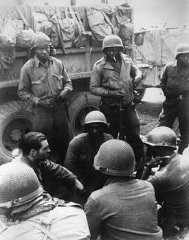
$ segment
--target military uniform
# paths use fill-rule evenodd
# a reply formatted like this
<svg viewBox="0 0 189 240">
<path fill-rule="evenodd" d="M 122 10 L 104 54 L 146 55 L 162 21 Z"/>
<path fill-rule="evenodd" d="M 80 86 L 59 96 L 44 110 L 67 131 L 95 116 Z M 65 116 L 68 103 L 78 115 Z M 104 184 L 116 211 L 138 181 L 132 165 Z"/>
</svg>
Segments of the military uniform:
<svg viewBox="0 0 189 240">
<path fill-rule="evenodd" d="M 189 142 L 189 113 L 188 109 L 189 101 L 189 68 L 181 68 L 177 63 L 173 63 L 166 66 L 162 76 L 160 86 L 162 89 L 166 98 L 163 104 L 162 110 L 160 114 L 159 122 L 159 126 L 166 126 L 172 128 L 174 121 L 178 116 L 180 134 L 181 136 L 181 142 L 179 148 L 179 152 L 182 153 L 184 149 L 188 146 Z"/>
<path fill-rule="evenodd" d="M 188 159 L 186 160 L 182 159 L 180 155 L 174 152 L 167 161 L 162 163 L 165 165 L 161 167 L 159 171 L 158 171 L 153 175 L 148 178 L 148 181 L 151 182 L 154 187 L 156 196 L 158 203 L 162 205 L 162 208 L 159 212 L 159 223 L 163 230 L 165 236 L 167 236 L 175 234 L 174 227 L 177 225 L 182 228 L 188 226 L 189 227 L 189 180 L 188 182 L 189 176 L 189 168 Z"/>
<path fill-rule="evenodd" d="M 62 62 L 58 59 L 51 57 L 50 58 L 48 67 L 38 60 L 36 56 L 25 63 L 21 70 L 21 75 L 19 84 L 18 93 L 20 99 L 29 103 L 32 105 L 33 119 L 33 131 L 43 132 L 46 135 L 50 145 L 50 147 L 53 152 L 58 151 L 62 162 L 63 162 L 70 139 L 69 135 L 69 131 L 67 115 L 65 107 L 63 100 L 56 100 L 60 93 L 65 90 L 69 92 L 72 91 L 72 83 Z M 38 105 L 39 99 L 53 99 L 52 109 L 48 109 Z"/>
<path fill-rule="evenodd" d="M 135 164 L 135 160 L 134 153 L 130 145 L 124 141 L 116 139 L 112 139 L 102 144 L 94 160 L 94 167 L 108 177 L 104 187 L 92 193 L 88 199 L 84 209 L 87 216 L 89 227 L 91 234 L 91 239 L 96 239 L 99 235 L 101 240 L 123 240 L 127 239 L 132 240 L 162 240 L 162 232 L 157 223 L 157 208 L 154 190 L 152 185 L 146 181 L 135 179 L 134 180 L 133 175 Z"/>
<path fill-rule="evenodd" d="M 57 164 L 47 159 L 44 161 L 39 163 L 33 164 L 27 157 L 23 156 L 18 156 L 12 161 L 20 163 L 21 162 L 26 164 L 32 168 L 35 172 L 39 180 L 43 187 L 51 196 L 59 198 L 64 200 L 69 201 L 72 199 L 72 195 L 74 192 L 75 188 L 76 176 L 71 172 L 67 169 L 63 167 L 59 164 Z"/>
<path fill-rule="evenodd" d="M 119 118 L 120 110 L 120 104 L 123 109 L 122 116 L 122 124 L 124 128 L 124 134 L 127 140 L 133 148 L 135 153 L 137 163 L 140 163 L 141 158 L 143 151 L 143 144 L 140 138 L 140 125 L 138 117 L 133 103 L 134 97 L 133 91 L 138 83 L 134 80 L 139 70 L 135 67 L 131 59 L 126 54 L 121 54 L 121 66 L 119 67 L 108 62 L 105 57 L 99 60 L 94 66 L 92 70 L 91 80 L 90 85 L 90 89 L 93 94 L 97 95 L 102 96 L 101 104 L 100 105 L 100 109 L 105 115 L 110 126 L 109 125 L 110 132 L 115 139 L 119 131 L 120 123 Z M 120 98 L 120 91 L 125 97 Z"/>
<path fill-rule="evenodd" d="M 93 191 L 100 188 L 104 184 L 104 180 L 105 178 L 102 174 L 95 170 L 93 166 L 94 158 L 99 149 L 100 145 L 104 142 L 109 140 L 113 138 L 110 134 L 104 133 L 101 138 L 102 139 L 97 142 L 91 141 L 93 140 L 89 137 L 88 133 L 81 133 L 70 141 L 67 152 L 64 166 L 68 169 L 73 172 L 82 183 L 84 187 L 86 193 L 86 197 L 88 197 L 92 191 Z"/>
</svg>

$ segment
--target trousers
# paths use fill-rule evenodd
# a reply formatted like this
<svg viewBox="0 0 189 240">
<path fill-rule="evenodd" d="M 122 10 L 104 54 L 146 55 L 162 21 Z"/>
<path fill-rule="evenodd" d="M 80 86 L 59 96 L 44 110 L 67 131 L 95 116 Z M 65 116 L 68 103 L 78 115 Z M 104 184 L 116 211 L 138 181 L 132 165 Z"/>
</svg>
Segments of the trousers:
<svg viewBox="0 0 189 240">
<path fill-rule="evenodd" d="M 179 145 L 179 153 L 182 154 L 183 150 L 188 146 L 189 142 L 189 113 L 188 109 L 189 101 L 189 95 L 179 98 L 180 97 L 171 98 L 166 98 L 163 104 L 163 107 L 159 117 L 159 126 L 165 126 L 171 128 L 173 127 L 174 120 L 175 121 L 178 117 L 180 135 L 181 137 L 181 141 Z"/>
<path fill-rule="evenodd" d="M 38 107 L 33 108 L 33 130 L 35 131 L 42 132 L 47 138 L 53 156 L 57 154 L 58 155 L 58 159 L 56 159 L 56 162 L 61 163 L 59 164 L 63 165 L 66 154 L 67 148 L 70 140 L 69 125 L 66 110 L 63 102 L 54 104 L 54 106 L 52 110 L 47 109 L 40 107 L 36 106 Z"/>
<path fill-rule="evenodd" d="M 119 106 L 114 105 L 110 105 L 105 102 L 101 101 L 100 107 L 100 111 L 102 111 L 106 117 L 109 127 L 110 134 L 116 139 L 120 130 L 120 117 L 122 118 L 121 120 L 123 132 L 127 142 L 130 144 L 133 149 L 135 155 L 136 163 L 136 167 L 140 166 L 143 154 L 143 143 L 140 137 L 140 124 L 138 116 L 134 105 L 130 105 L 126 106 L 123 107 L 122 113 L 120 113 L 120 111 Z"/>
</svg>

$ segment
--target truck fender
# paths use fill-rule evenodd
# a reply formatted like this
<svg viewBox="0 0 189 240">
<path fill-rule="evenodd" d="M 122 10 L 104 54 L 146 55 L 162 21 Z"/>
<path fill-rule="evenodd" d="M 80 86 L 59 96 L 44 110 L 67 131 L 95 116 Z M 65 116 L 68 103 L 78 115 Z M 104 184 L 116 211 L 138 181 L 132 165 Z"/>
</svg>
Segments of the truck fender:
<svg viewBox="0 0 189 240">
<path fill-rule="evenodd" d="M 73 96 L 72 95 L 68 104 L 70 120 L 70 126 L 71 124 L 73 134 L 76 135 L 81 132 L 83 131 L 84 120 L 86 115 L 91 111 L 99 109 L 100 97 L 94 95 L 89 92 L 85 91 L 84 92 L 74 93 Z"/>
</svg>

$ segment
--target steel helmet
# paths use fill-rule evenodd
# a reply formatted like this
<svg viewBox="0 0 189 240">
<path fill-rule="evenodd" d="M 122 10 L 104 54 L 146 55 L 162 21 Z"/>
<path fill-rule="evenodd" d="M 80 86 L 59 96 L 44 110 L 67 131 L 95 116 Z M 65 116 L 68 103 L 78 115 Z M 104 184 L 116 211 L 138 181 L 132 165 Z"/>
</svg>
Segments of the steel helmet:
<svg viewBox="0 0 189 240">
<path fill-rule="evenodd" d="M 87 114 L 85 118 L 84 125 L 86 126 L 93 123 L 98 123 L 102 124 L 107 125 L 107 121 L 104 114 L 101 112 L 97 110 L 93 111 L 92 111 Z"/>
<path fill-rule="evenodd" d="M 43 47 L 47 46 L 51 46 L 52 45 L 51 42 L 50 38 L 45 34 L 42 32 L 38 32 L 36 33 L 35 33 L 32 40 L 32 44 L 31 49 Z"/>
<path fill-rule="evenodd" d="M 176 54 L 175 58 L 177 59 L 178 55 L 186 53 L 189 53 L 189 44 L 187 43 L 179 43 L 176 48 Z"/>
<path fill-rule="evenodd" d="M 106 37 L 105 37 L 103 41 L 102 48 L 103 52 L 106 48 L 117 47 L 118 47 L 122 49 L 123 51 L 123 45 L 122 41 L 120 37 L 116 35 L 110 35 Z"/>
<path fill-rule="evenodd" d="M 33 169 L 24 163 L 13 162 L 9 162 L 4 164 L 0 166 L 0 208 L 8 208 L 17 207 L 30 202 L 32 201 L 42 194 L 44 191 L 40 184 L 40 183 Z"/>
<path fill-rule="evenodd" d="M 144 142 L 146 144 L 152 146 L 170 147 L 176 149 L 177 147 L 177 138 L 176 134 L 173 130 L 169 128 L 164 126 L 154 128 L 151 132 L 150 130 L 149 134 L 145 137 Z"/>
<path fill-rule="evenodd" d="M 133 174 L 135 166 L 135 160 L 134 153 L 132 148 L 129 144 L 124 141 L 116 139 L 112 139 L 103 143 L 99 149 L 99 150 L 94 159 L 94 165 L 95 169 L 105 174 L 115 176 L 130 176 Z"/>
</svg>

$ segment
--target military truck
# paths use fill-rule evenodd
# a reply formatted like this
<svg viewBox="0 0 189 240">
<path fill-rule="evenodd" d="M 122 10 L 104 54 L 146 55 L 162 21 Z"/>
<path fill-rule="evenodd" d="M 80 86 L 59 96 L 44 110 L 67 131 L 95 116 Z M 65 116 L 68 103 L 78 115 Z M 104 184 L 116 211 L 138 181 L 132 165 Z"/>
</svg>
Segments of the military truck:
<svg viewBox="0 0 189 240">
<path fill-rule="evenodd" d="M 74 135 L 82 131 L 83 122 L 86 115 L 90 110 L 98 109 L 100 98 L 91 94 L 89 91 L 89 83 L 92 66 L 96 61 L 102 57 L 102 50 L 101 48 L 103 36 L 99 36 L 94 23 L 90 26 L 91 20 L 89 17 L 90 14 L 86 15 L 86 8 L 83 7 L 85 15 L 84 18 L 81 13 L 74 16 L 78 19 L 80 26 L 82 22 L 83 26 L 82 30 L 84 31 L 88 38 L 85 38 L 85 45 L 84 43 L 76 45 L 70 44 L 59 37 L 59 45 L 56 46 L 56 57 L 62 60 L 72 80 L 74 90 L 68 100 L 70 124 Z M 0 48 L 0 159 L 1 157 L 0 164 L 12 158 L 12 151 L 16 148 L 23 133 L 30 131 L 32 124 L 32 114 L 28 105 L 19 100 L 17 93 L 21 67 L 29 59 L 29 49 L 22 49 L 16 45 L 12 48 Z M 129 35 L 128 39 L 124 39 L 125 47 L 125 51 L 132 56 L 132 52 L 134 37 L 134 31 L 132 31 L 133 13 L 132 7 L 128 4 L 127 4 L 117 9 L 121 11 L 119 18 L 125 15 L 129 25 Z M 34 7 L 27 9 L 27 14 L 23 11 L 24 7 L 21 5 L 17 5 L 12 7 L 12 10 L 8 12 L 8 19 L 10 14 L 10 13 L 17 17 L 17 21 L 20 20 L 25 27 L 31 26 L 31 17 L 28 21 L 28 13 L 32 10 L 39 13 L 45 13 L 40 9 L 51 10 L 54 8 L 51 6 Z M 106 12 L 102 12 L 101 7 L 87 9 L 91 11 L 92 10 L 99 11 L 104 20 L 104 30 L 113 29 L 112 15 L 111 8 L 107 9 L 107 4 L 102 5 Z M 117 32 L 112 34 L 119 34 L 118 30 L 122 28 L 117 28 Z M 0 13 L 5 17 L 5 11 Z M 68 7 L 66 11 L 70 14 Z M 123 36 L 124 31 L 120 32 Z M 75 13 L 76 8 L 73 8 Z M 33 28 L 34 32 L 37 29 Z M 106 35 L 110 33 L 105 32 Z"/>
</svg>

